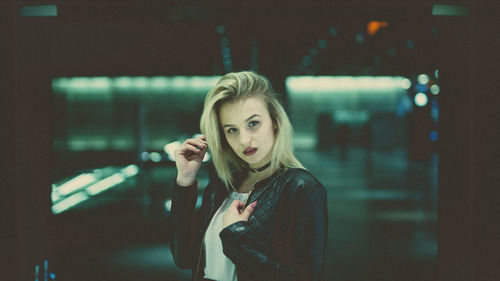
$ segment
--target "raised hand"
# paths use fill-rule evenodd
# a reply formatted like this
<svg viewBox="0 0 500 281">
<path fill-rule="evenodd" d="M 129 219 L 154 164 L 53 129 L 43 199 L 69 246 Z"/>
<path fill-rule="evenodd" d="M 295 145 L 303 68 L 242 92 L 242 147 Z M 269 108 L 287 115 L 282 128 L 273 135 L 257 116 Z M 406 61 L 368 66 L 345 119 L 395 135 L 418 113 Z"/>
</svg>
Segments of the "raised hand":
<svg viewBox="0 0 500 281">
<path fill-rule="evenodd" d="M 174 153 L 176 165 L 178 173 L 177 178 L 177 184 L 181 186 L 190 186 L 196 180 L 196 176 L 201 166 L 204 157 L 208 147 L 206 141 L 206 137 L 202 135 L 202 136 L 196 138 L 188 139 L 181 145 L 176 149 Z"/>
</svg>

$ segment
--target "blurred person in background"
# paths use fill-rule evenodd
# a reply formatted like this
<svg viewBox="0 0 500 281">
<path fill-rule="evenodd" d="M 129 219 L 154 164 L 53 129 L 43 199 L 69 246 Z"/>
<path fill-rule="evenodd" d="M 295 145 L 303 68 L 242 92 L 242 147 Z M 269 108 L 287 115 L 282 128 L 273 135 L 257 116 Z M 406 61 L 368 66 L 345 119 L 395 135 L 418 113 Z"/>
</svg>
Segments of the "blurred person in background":
<svg viewBox="0 0 500 281">
<path fill-rule="evenodd" d="M 293 128 L 281 104 L 267 79 L 253 72 L 238 72 L 225 74 L 207 94 L 200 123 L 202 135 L 196 138 L 188 139 L 174 152 L 178 174 L 173 187 L 171 215 L 173 219 L 173 236 L 171 248 L 176 265 L 183 269 L 193 269 L 193 280 L 243 281 L 248 280 L 319 280 L 325 255 L 327 232 L 327 209 L 325 188 L 293 155 Z M 197 190 L 197 175 L 208 148 L 218 177 L 207 185 L 203 192 L 201 209 L 196 210 Z"/>
</svg>

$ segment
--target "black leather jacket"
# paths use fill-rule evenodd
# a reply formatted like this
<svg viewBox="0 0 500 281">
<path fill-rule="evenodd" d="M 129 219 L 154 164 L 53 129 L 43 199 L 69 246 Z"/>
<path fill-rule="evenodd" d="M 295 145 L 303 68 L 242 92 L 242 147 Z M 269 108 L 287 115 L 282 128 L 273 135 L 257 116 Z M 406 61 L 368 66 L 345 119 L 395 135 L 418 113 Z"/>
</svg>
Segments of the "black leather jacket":
<svg viewBox="0 0 500 281">
<path fill-rule="evenodd" d="M 236 266 L 238 281 L 255 280 L 319 280 L 321 269 L 324 262 L 327 234 L 327 210 L 326 191 L 322 184 L 310 173 L 303 169 L 291 168 L 285 171 L 280 169 L 271 176 L 255 185 L 254 190 L 250 195 L 247 204 L 258 201 L 255 209 L 247 222 L 242 221 L 231 224 L 222 230 L 220 234 L 224 253 Z M 193 269 L 193 280 L 203 280 L 205 259 L 202 243 L 205 232 L 213 216 L 228 195 L 225 185 L 218 179 L 210 182 L 204 190 L 201 209 L 195 211 L 197 195 L 196 183 L 191 187 L 181 187 L 174 183 L 171 211 L 173 222 L 173 238 L 170 245 L 175 263 L 180 269 Z"/>
</svg>

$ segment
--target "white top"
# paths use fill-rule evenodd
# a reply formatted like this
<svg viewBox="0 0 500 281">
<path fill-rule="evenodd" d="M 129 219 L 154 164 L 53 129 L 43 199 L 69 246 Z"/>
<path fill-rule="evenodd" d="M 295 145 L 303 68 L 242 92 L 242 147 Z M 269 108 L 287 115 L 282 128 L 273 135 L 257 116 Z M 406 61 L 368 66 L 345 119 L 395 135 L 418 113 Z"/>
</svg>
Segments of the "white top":
<svg viewBox="0 0 500 281">
<path fill-rule="evenodd" d="M 246 201 L 250 193 L 238 193 L 234 191 L 229 194 L 229 197 L 224 200 L 224 201 L 213 217 L 206 231 L 204 241 L 204 246 L 206 255 L 205 278 L 220 281 L 237 281 L 236 269 L 232 261 L 225 256 L 223 252 L 222 245 L 219 235 L 223 228 L 223 217 L 231 203 L 235 200 Z"/>
</svg>

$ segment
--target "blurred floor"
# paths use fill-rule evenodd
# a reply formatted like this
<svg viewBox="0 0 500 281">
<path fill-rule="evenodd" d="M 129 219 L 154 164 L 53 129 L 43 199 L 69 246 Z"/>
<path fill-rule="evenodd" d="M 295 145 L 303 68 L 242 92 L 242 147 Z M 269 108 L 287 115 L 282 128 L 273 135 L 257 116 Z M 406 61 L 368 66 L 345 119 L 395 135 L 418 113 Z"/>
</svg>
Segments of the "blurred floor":
<svg viewBox="0 0 500 281">
<path fill-rule="evenodd" d="M 396 149 L 389 151 L 371 151 L 361 148 L 351 148 L 343 155 L 336 149 L 321 151 L 298 151 L 297 156 L 308 169 L 326 186 L 328 194 L 329 225 L 327 256 L 323 280 L 354 281 L 392 281 L 435 280 L 437 253 L 437 156 L 429 162 L 408 162 L 406 149 Z M 189 280 L 191 272 L 175 268 L 168 246 L 168 216 L 158 214 L 159 211 L 144 215 L 138 204 L 130 195 L 128 201 L 124 199 L 113 207 L 58 217 L 54 237 L 57 280 Z M 163 179 L 156 189 L 168 190 Z M 174 175 L 175 171 L 169 171 L 162 174 Z M 162 194 L 155 192 L 153 187 L 151 194 Z"/>
<path fill-rule="evenodd" d="M 379 151 L 373 152 L 359 148 L 348 149 L 344 160 L 338 151 L 312 152 L 298 152 L 297 156 L 324 184 L 328 191 L 329 228 L 327 258 L 324 274 L 324 280 L 364 280 L 368 281 L 383 280 L 434 280 L 437 254 L 437 156 L 428 163 L 409 163 L 406 150 Z"/>
</svg>

